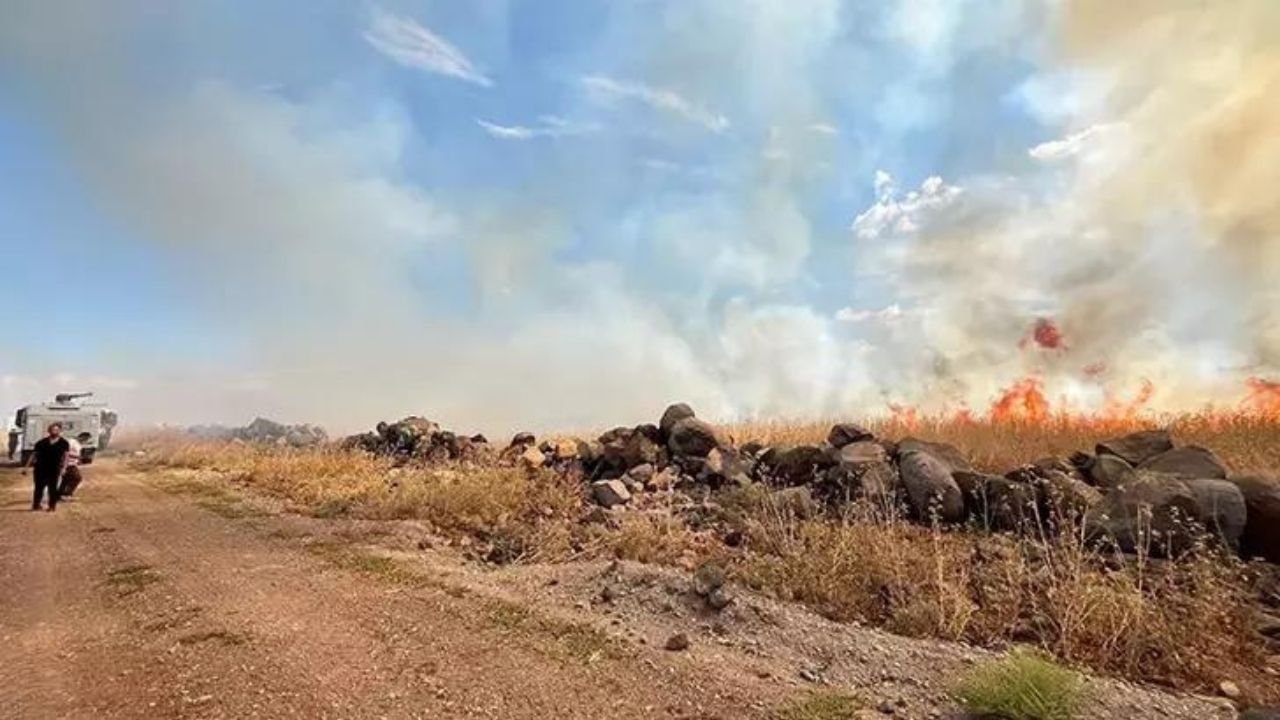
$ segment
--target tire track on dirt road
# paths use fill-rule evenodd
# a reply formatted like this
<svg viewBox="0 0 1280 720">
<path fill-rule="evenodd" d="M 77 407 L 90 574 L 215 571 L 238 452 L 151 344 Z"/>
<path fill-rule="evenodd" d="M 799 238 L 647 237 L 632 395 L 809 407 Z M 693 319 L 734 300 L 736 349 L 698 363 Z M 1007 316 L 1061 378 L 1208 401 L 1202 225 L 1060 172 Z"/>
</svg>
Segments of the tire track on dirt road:
<svg viewBox="0 0 1280 720">
<path fill-rule="evenodd" d="M 0 717 L 306 718 L 762 718 L 761 704 L 742 690 L 698 673 L 659 673 L 661 661 L 626 652 L 582 659 L 555 657 L 520 639 L 481 602 L 436 587 L 397 585 L 341 568 L 269 537 L 271 518 L 236 522 L 192 505 L 191 499 L 162 492 L 108 459 L 89 467 L 80 497 L 51 514 L 29 512 L 29 476 L 0 469 L 0 686 L 6 689 Z"/>
</svg>

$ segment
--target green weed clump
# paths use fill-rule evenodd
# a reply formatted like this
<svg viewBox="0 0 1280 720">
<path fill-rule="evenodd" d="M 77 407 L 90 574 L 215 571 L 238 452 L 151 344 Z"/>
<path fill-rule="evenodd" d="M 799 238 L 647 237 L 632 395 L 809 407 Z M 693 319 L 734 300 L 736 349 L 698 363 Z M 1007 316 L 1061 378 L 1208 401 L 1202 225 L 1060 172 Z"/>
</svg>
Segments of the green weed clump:
<svg viewBox="0 0 1280 720">
<path fill-rule="evenodd" d="M 1017 651 L 1004 658 L 979 666 L 960 682 L 952 693 L 954 699 L 967 711 L 975 716 L 1001 718 L 1007 720 L 1071 720 L 1076 717 L 1085 697 L 1082 677 L 1078 673 L 1062 667 L 1031 652 Z"/>
</svg>

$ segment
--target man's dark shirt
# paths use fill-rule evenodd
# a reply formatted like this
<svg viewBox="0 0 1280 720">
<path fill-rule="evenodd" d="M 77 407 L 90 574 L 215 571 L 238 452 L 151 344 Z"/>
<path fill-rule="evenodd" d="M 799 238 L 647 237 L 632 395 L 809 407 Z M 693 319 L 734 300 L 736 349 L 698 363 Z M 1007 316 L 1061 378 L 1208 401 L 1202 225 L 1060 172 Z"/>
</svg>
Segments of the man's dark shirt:
<svg viewBox="0 0 1280 720">
<path fill-rule="evenodd" d="M 41 475 L 54 475 L 61 471 L 63 461 L 69 449 L 69 445 L 66 439 L 61 437 L 54 441 L 45 436 L 34 445 L 33 456 L 34 473 Z"/>
</svg>

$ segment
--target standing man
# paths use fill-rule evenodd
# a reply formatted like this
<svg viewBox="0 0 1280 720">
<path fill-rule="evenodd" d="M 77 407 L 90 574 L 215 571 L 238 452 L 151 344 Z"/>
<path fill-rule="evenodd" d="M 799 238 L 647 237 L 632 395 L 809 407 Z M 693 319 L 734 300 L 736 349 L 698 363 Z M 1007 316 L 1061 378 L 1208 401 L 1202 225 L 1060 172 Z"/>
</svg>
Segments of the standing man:
<svg viewBox="0 0 1280 720">
<path fill-rule="evenodd" d="M 58 500 L 58 485 L 69 448 L 67 440 L 61 437 L 62 425 L 58 422 L 53 422 L 47 428 L 47 435 L 36 443 L 28 462 L 34 465 L 33 474 L 34 488 L 32 511 L 40 510 L 41 499 L 47 488 L 48 496 L 48 511 L 54 511 Z"/>
<path fill-rule="evenodd" d="M 73 496 L 82 479 L 80 465 L 83 444 L 88 442 L 92 436 L 87 432 L 81 432 L 74 438 L 67 438 L 69 447 L 65 460 L 59 492 L 59 499 L 66 499 Z"/>
<path fill-rule="evenodd" d="M 8 452 L 7 456 L 9 460 L 13 460 L 18 447 L 21 434 L 21 429 L 16 426 L 11 426 L 8 430 Z"/>
</svg>

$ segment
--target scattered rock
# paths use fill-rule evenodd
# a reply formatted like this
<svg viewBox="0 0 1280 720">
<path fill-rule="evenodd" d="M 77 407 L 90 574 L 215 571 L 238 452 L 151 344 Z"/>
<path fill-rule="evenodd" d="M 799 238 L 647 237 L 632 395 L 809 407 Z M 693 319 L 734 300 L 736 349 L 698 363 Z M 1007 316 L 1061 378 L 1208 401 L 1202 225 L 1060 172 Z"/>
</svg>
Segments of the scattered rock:
<svg viewBox="0 0 1280 720">
<path fill-rule="evenodd" d="M 816 476 L 835 465 L 835 461 L 831 454 L 822 448 L 810 445 L 803 445 L 773 453 L 761 461 L 766 464 L 766 476 L 771 483 L 785 487 L 807 485 L 813 482 Z"/>
<path fill-rule="evenodd" d="M 960 471 L 953 474 L 953 479 L 962 492 L 968 514 L 988 529 L 1002 531 L 1023 531 L 1036 526 L 1037 494 L 1034 486 L 1014 481 L 1002 476 L 966 471 Z"/>
<path fill-rule="evenodd" d="M 1100 454 L 1093 461 L 1087 471 L 1087 476 L 1094 486 L 1107 490 L 1132 481 L 1137 478 L 1133 467 L 1126 461 L 1117 455 L 1107 454 Z"/>
<path fill-rule="evenodd" d="M 722 610 L 733 602 L 732 598 L 724 588 L 716 588 L 705 597 L 706 602 L 709 607 L 717 611 Z"/>
<path fill-rule="evenodd" d="M 730 448 L 717 447 L 711 450 L 698 474 L 699 481 L 714 488 L 725 486 L 744 486 L 750 484 L 751 463 L 737 451 Z"/>
<path fill-rule="evenodd" d="M 682 420 L 694 418 L 695 414 L 691 407 L 684 403 L 678 403 L 668 406 L 661 417 L 659 424 L 659 429 L 661 436 L 664 440 L 670 437 L 671 432 L 675 425 Z"/>
<path fill-rule="evenodd" d="M 1100 443 L 1096 447 L 1096 452 L 1099 457 L 1105 454 L 1117 456 L 1135 467 L 1158 455 L 1173 449 L 1173 443 L 1169 432 L 1162 430 L 1149 430 L 1134 433 Z"/>
<path fill-rule="evenodd" d="M 1035 481 L 1039 502 L 1038 508 L 1042 519 L 1058 525 L 1064 520 L 1081 518 L 1102 499 L 1102 494 L 1097 490 L 1075 476 L 1056 470 L 1046 470 Z"/>
<path fill-rule="evenodd" d="M 617 599 L 618 595 L 617 591 L 612 584 L 607 584 L 601 588 L 599 595 L 599 600 L 604 603 L 609 604 L 613 603 Z"/>
<path fill-rule="evenodd" d="M 840 423 L 833 426 L 828 434 L 827 441 L 833 448 L 840 449 L 851 443 L 873 440 L 875 435 L 858 424 L 851 423 Z"/>
<path fill-rule="evenodd" d="M 705 598 L 723 586 L 726 580 L 725 571 L 718 563 L 708 562 L 700 566 L 694 573 L 691 589 L 696 595 Z"/>
<path fill-rule="evenodd" d="M 679 479 L 679 474 L 678 470 L 671 466 L 669 466 L 654 474 L 646 484 L 646 488 L 652 491 L 664 491 L 673 488 Z"/>
<path fill-rule="evenodd" d="M 899 458 L 911 452 L 926 452 L 936 459 L 942 461 L 951 470 L 973 470 L 972 465 L 959 449 L 946 443 L 932 442 L 909 437 L 899 442 L 896 448 L 896 453 Z"/>
<path fill-rule="evenodd" d="M 899 471 L 911 509 L 917 518 L 927 521 L 935 517 L 944 522 L 957 522 L 964 518 L 965 510 L 964 497 L 952 476 L 951 466 L 926 451 L 912 450 L 899 455 Z"/>
<path fill-rule="evenodd" d="M 1246 525 L 1241 537 L 1241 551 L 1247 557 L 1261 557 L 1272 562 L 1280 563 L 1280 479 L 1254 476 L 1232 478 L 1231 482 L 1241 490 L 1247 509 Z"/>
<path fill-rule="evenodd" d="M 664 646 L 666 650 L 675 652 L 686 651 L 690 646 L 690 641 L 687 635 L 683 633 L 676 633 L 667 639 Z"/>
<path fill-rule="evenodd" d="M 344 448 L 359 449 L 382 456 L 392 457 L 399 463 L 415 463 L 432 464 L 450 461 L 483 462 L 492 459 L 492 449 L 482 435 L 464 436 L 442 430 L 437 423 L 418 416 L 410 416 L 394 423 L 378 422 L 374 432 L 347 437 L 341 442 Z M 515 451 L 507 457 L 507 461 L 514 461 L 519 452 Z"/>
<path fill-rule="evenodd" d="M 561 439 L 552 443 L 552 457 L 557 461 L 567 461 L 579 458 L 579 445 L 578 441 L 571 439 Z"/>
<path fill-rule="evenodd" d="M 827 470 L 817 487 L 822 500 L 837 505 L 859 497 L 866 499 L 878 507 L 893 503 L 898 485 L 898 470 L 891 462 L 883 446 L 875 442 L 859 441 L 845 445 L 835 455 L 835 466 Z"/>
<path fill-rule="evenodd" d="M 1237 549 L 1247 523 L 1247 507 L 1244 495 L 1237 486 L 1225 480 L 1197 478 L 1185 480 L 1195 496 L 1198 509 L 1197 519 L 1209 533 L 1224 543 L 1228 548 Z"/>
<path fill-rule="evenodd" d="M 528 445 L 518 456 L 520 463 L 524 466 L 531 469 L 541 468 L 546 462 L 546 455 L 538 448 L 532 445 Z"/>
<path fill-rule="evenodd" d="M 660 446 L 644 432 L 636 428 L 616 428 L 601 436 L 599 440 L 602 446 L 602 454 L 601 461 L 606 470 L 614 476 L 618 476 L 635 466 L 645 464 L 654 466 L 660 463 Z"/>
<path fill-rule="evenodd" d="M 694 417 L 688 417 L 680 420 L 672 425 L 668 440 L 668 447 L 672 454 L 676 456 L 705 458 L 712 450 L 720 446 L 718 435 L 714 427 L 707 423 Z"/>
<path fill-rule="evenodd" d="M 1276 638 L 1280 638 L 1280 616 L 1267 613 L 1260 613 L 1256 628 L 1258 633 L 1265 637 Z"/>
<path fill-rule="evenodd" d="M 628 503 L 632 497 L 631 493 L 622 481 L 617 479 L 603 480 L 592 483 L 592 493 L 596 502 L 603 507 L 610 508 Z"/>
<path fill-rule="evenodd" d="M 1105 537 L 1115 542 L 1120 549 L 1126 552 L 1136 552 L 1139 548 L 1148 546 L 1153 554 L 1164 556 L 1181 553 L 1193 542 L 1195 529 L 1193 523 L 1200 513 L 1197 498 L 1187 483 L 1176 477 L 1143 472 L 1135 481 L 1110 490 L 1088 515 L 1086 523 L 1090 537 Z"/>
<path fill-rule="evenodd" d="M 1223 479 L 1227 478 L 1227 469 L 1218 457 L 1209 450 L 1198 446 L 1186 446 L 1169 450 L 1147 460 L 1138 465 L 1138 469 L 1164 473 L 1190 478 L 1200 478 Z"/>
<path fill-rule="evenodd" d="M 1232 700 L 1239 699 L 1241 692 L 1238 686 L 1233 681 L 1225 680 L 1219 683 L 1218 689 L 1221 695 Z"/>
<path fill-rule="evenodd" d="M 654 477 L 655 473 L 654 465 L 648 463 L 642 463 L 631 468 L 626 472 L 626 477 L 630 480 L 641 485 L 648 486 Z"/>
</svg>

